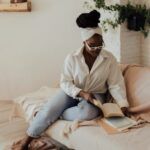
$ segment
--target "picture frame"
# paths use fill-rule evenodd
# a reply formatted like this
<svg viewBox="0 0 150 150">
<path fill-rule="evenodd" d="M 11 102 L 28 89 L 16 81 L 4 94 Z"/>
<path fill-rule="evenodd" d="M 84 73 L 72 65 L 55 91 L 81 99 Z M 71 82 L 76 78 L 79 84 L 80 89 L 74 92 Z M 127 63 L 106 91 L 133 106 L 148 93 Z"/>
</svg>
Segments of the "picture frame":
<svg viewBox="0 0 150 150">
<path fill-rule="evenodd" d="M 10 2 L 8 3 L 2 3 L 4 2 L 0 3 L 0 12 L 30 12 L 32 7 L 31 5 L 31 1 L 27 0 L 10 0 Z"/>
</svg>

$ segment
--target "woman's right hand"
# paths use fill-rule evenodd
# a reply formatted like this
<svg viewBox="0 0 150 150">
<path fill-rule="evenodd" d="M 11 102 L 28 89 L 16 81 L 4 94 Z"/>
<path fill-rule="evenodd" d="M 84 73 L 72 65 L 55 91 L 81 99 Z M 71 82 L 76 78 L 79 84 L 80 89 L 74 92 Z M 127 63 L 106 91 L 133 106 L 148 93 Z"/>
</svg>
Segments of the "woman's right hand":
<svg viewBox="0 0 150 150">
<path fill-rule="evenodd" d="M 92 93 L 86 92 L 82 90 L 81 90 L 78 95 L 80 96 L 78 97 L 81 97 L 86 100 L 92 102 L 94 97 L 94 95 Z"/>
</svg>

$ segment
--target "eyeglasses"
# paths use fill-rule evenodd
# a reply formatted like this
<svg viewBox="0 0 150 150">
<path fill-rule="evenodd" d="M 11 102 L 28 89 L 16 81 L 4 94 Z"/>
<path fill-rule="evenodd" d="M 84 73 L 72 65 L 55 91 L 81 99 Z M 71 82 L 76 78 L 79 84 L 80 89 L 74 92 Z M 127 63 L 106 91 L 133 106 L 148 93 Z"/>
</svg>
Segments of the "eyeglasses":
<svg viewBox="0 0 150 150">
<path fill-rule="evenodd" d="M 88 49 L 92 51 L 93 50 L 101 49 L 103 46 L 104 45 L 100 46 L 92 46 L 92 47 L 87 44 L 87 42 L 85 42 L 88 48 Z"/>
</svg>

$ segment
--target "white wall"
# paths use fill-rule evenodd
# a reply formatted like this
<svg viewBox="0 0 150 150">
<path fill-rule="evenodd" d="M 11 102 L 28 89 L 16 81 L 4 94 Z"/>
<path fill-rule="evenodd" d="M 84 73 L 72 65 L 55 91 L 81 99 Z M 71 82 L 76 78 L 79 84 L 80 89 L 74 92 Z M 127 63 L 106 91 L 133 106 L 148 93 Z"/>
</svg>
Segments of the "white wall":
<svg viewBox="0 0 150 150">
<path fill-rule="evenodd" d="M 127 26 L 126 23 L 122 25 L 121 26 L 121 30 L 120 34 L 121 34 L 120 38 L 121 44 L 120 48 L 121 54 L 121 60 L 119 60 L 123 63 L 132 64 L 130 63 L 135 63 L 140 64 L 141 62 L 141 33 L 132 31 L 129 31 L 126 26 Z"/>
<path fill-rule="evenodd" d="M 32 12 L 26 13 L 0 13 L 0 100 L 8 100 L 40 88 L 42 86 L 48 86 L 55 87 L 60 79 L 60 73 L 62 64 L 65 57 L 70 51 L 72 51 L 81 46 L 82 42 L 80 38 L 80 32 L 75 22 L 76 18 L 81 12 L 86 10 L 82 7 L 85 0 L 37 0 L 32 0 L 33 9 Z M 122 25 L 115 30 L 111 29 L 106 33 L 104 33 L 104 39 L 108 50 L 112 52 L 121 62 L 130 63 L 142 63 L 150 66 L 150 38 L 144 39 L 139 33 L 135 32 L 130 32 Z M 106 0 L 107 3 L 122 3 L 128 1 L 120 0 Z M 102 18 L 106 16 L 109 17 L 107 14 L 102 14 Z M 148 6 L 150 6 L 148 1 L 144 0 L 146 1 Z M 132 0 L 139 3 L 140 1 Z"/>
<path fill-rule="evenodd" d="M 121 29 L 119 25 L 118 27 L 114 29 L 109 25 L 107 27 L 108 31 L 107 32 L 103 32 L 104 42 L 105 40 L 106 48 L 107 50 L 113 53 L 113 55 L 118 59 L 116 60 L 120 61 L 121 52 L 120 50 L 121 46 L 120 48 L 121 45 L 120 40 L 120 29 Z M 112 13 L 105 11 L 101 11 L 101 19 L 104 20 L 102 19 L 106 20 L 104 19 L 109 18 L 112 20 L 115 19 L 114 16 L 119 15 L 115 12 L 116 13 L 110 12 Z M 116 3 L 120 4 L 120 0 L 105 0 L 106 5 L 115 5 Z"/>
<path fill-rule="evenodd" d="M 70 52 L 81 46 L 80 33 L 78 28 L 75 22 L 76 18 L 83 10 L 83 0 L 32 0 L 33 9 L 32 12 L 8 13 L 0 13 L 0 100 L 8 100 L 28 92 L 33 91 L 45 85 L 50 86 L 56 86 L 57 83 L 60 77 L 60 72 L 63 61 L 66 55 Z"/>
<path fill-rule="evenodd" d="M 142 51 L 141 54 L 142 52 L 141 57 L 141 61 L 143 65 L 148 66 L 150 67 L 150 35 L 145 39 L 146 38 L 142 37 Z"/>
<path fill-rule="evenodd" d="M 150 32 L 149 35 L 147 38 L 144 38 L 142 35 L 141 42 L 141 63 L 146 66 L 150 66 Z M 150 8 L 150 0 L 144 0 L 140 2 L 142 3 L 146 3 L 147 7 Z"/>
<path fill-rule="evenodd" d="M 107 25 L 108 32 L 107 30 L 107 32 L 103 32 L 103 38 L 105 43 L 105 47 L 108 51 L 112 52 L 115 57 L 116 57 L 119 62 L 120 60 L 121 53 L 120 51 L 121 47 L 119 46 L 121 46 L 120 39 L 120 26 L 118 26 L 118 27 L 114 29 L 109 25 Z M 109 19 L 113 20 L 113 15 L 106 11 L 101 10 L 100 13 L 101 11 L 101 20 L 108 18 L 111 18 Z"/>
</svg>

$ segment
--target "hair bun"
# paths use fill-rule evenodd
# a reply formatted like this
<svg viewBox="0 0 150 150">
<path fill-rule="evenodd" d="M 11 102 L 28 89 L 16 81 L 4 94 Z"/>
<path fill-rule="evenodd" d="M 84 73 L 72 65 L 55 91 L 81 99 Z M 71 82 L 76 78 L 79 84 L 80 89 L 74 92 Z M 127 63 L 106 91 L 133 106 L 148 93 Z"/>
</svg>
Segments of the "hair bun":
<svg viewBox="0 0 150 150">
<path fill-rule="evenodd" d="M 91 28 L 94 27 L 98 27 L 98 23 L 101 21 L 99 21 L 100 17 L 100 13 L 98 11 L 94 10 L 88 13 L 83 13 L 80 15 L 79 16 L 76 21 L 77 25 L 82 28 L 89 28 L 87 27 Z"/>
<path fill-rule="evenodd" d="M 94 10 L 89 13 L 89 18 L 90 16 L 92 20 L 92 18 L 96 20 L 95 21 L 97 20 L 98 22 L 100 18 L 100 13 L 98 11 Z"/>
</svg>

